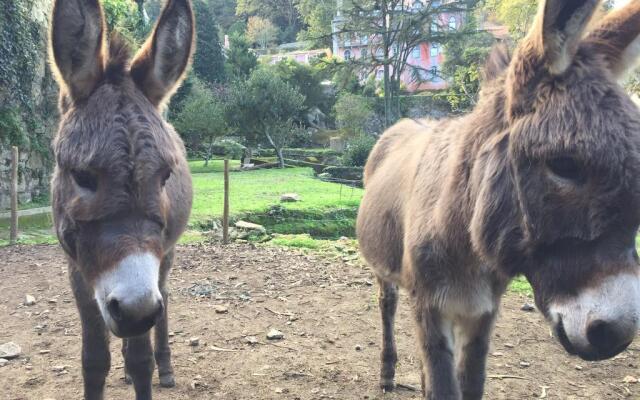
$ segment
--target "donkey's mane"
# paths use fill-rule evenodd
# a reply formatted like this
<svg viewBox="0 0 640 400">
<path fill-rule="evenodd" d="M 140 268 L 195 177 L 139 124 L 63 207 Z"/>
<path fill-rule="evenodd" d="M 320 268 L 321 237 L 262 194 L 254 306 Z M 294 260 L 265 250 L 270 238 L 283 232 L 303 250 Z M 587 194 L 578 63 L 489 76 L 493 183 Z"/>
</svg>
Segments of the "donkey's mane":
<svg viewBox="0 0 640 400">
<path fill-rule="evenodd" d="M 111 35 L 109 41 L 109 55 L 106 66 L 105 73 L 105 77 L 106 81 L 116 83 L 122 80 L 128 72 L 130 63 L 131 48 L 129 44 L 119 33 L 114 31 Z"/>
</svg>

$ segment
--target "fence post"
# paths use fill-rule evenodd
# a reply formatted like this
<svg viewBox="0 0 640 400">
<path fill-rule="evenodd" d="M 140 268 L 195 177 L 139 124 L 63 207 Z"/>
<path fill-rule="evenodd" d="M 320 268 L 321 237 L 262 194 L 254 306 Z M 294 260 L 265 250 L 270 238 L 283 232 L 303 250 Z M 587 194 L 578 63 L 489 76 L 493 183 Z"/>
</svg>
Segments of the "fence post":
<svg viewBox="0 0 640 400">
<path fill-rule="evenodd" d="M 11 182 L 10 198 L 11 214 L 10 239 L 10 244 L 15 244 L 17 240 L 18 226 L 18 170 L 19 156 L 18 149 L 15 145 L 12 148 L 12 159 Z"/>
<path fill-rule="evenodd" d="M 225 158 L 224 163 L 224 198 L 223 221 L 223 243 L 228 245 L 229 239 L 229 160 Z"/>
</svg>

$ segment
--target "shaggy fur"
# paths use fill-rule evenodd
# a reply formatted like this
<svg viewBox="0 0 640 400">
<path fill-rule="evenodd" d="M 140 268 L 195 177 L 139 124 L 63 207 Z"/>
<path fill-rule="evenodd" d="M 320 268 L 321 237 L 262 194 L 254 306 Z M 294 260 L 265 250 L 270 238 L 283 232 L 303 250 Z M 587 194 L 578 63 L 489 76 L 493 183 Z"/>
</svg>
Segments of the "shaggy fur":
<svg viewBox="0 0 640 400">
<path fill-rule="evenodd" d="M 98 0 L 57 0 L 53 12 L 51 37 L 52 65 L 60 86 L 60 108 L 62 116 L 58 132 L 53 144 L 56 166 L 52 181 L 52 196 L 55 227 L 60 242 L 68 257 L 71 282 L 82 321 L 83 337 L 82 360 L 86 399 L 102 399 L 105 379 L 110 366 L 107 328 L 94 298 L 94 286 L 96 279 L 131 254 L 148 253 L 161 261 L 158 286 L 164 300 L 164 311 L 156 325 L 155 356 L 162 386 L 172 386 L 174 382 L 168 343 L 166 279 L 173 260 L 173 249 L 188 220 L 192 198 L 191 180 L 182 141 L 171 126 L 161 118 L 159 107 L 181 81 L 193 51 L 194 22 L 190 2 L 186 0 L 169 0 L 149 42 L 134 59 L 135 72 L 131 70 L 129 49 L 123 41 L 113 35 L 109 41 L 109 52 L 105 51 L 105 22 Z M 151 377 L 154 366 L 149 332 L 123 341 L 126 374 L 133 379 L 137 399 L 151 399 Z"/>
<path fill-rule="evenodd" d="M 440 121 L 407 119 L 390 128 L 375 145 L 365 168 L 365 193 L 358 216 L 357 233 L 362 254 L 378 276 L 383 330 L 381 385 L 384 390 L 393 389 L 396 355 L 393 327 L 398 285 L 409 291 L 414 309 L 423 368 L 423 389 L 427 399 L 478 399 L 482 398 L 488 342 L 500 299 L 509 281 L 518 274 L 524 274 L 532 284 L 538 306 L 546 316 L 550 303 L 575 296 L 587 287 L 596 287 L 603 279 L 623 271 L 638 275 L 634 238 L 640 223 L 640 113 L 616 80 L 639 54 L 633 46 L 640 32 L 640 8 L 637 1 L 605 18 L 586 39 L 583 32 L 598 1 L 543 1 L 533 30 L 511 59 L 504 48 L 495 48 L 489 59 L 479 103 L 472 113 L 461 118 Z M 614 355 L 590 355 L 597 359 Z M 555 328 L 562 335 L 562 326 Z"/>
</svg>

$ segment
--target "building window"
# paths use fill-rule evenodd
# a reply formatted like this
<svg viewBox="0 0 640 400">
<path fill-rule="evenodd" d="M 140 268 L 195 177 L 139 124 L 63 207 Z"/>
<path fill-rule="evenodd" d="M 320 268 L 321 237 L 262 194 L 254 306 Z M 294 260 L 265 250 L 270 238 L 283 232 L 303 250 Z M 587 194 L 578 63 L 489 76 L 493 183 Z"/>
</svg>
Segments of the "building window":
<svg viewBox="0 0 640 400">
<path fill-rule="evenodd" d="M 437 33 L 439 29 L 437 22 L 433 21 L 431 24 L 430 29 L 432 33 Z"/>
<path fill-rule="evenodd" d="M 433 43 L 430 48 L 430 56 L 432 57 L 436 57 L 439 55 L 440 51 L 439 44 Z"/>
<path fill-rule="evenodd" d="M 430 71 L 431 79 L 434 81 L 438 81 L 439 79 L 439 71 L 438 66 L 432 66 Z"/>
<path fill-rule="evenodd" d="M 346 50 L 344 53 L 344 59 L 346 60 L 350 60 L 352 55 L 350 50 Z"/>
<path fill-rule="evenodd" d="M 412 51 L 412 57 L 415 59 L 420 59 L 421 57 L 421 51 L 419 46 L 416 46 Z"/>
<path fill-rule="evenodd" d="M 448 25 L 449 29 L 454 30 L 458 29 L 457 28 L 457 22 L 455 17 L 451 16 L 449 19 Z"/>
<path fill-rule="evenodd" d="M 383 59 L 384 55 L 383 49 L 382 48 L 378 48 L 376 52 L 376 58 L 380 60 Z"/>
</svg>

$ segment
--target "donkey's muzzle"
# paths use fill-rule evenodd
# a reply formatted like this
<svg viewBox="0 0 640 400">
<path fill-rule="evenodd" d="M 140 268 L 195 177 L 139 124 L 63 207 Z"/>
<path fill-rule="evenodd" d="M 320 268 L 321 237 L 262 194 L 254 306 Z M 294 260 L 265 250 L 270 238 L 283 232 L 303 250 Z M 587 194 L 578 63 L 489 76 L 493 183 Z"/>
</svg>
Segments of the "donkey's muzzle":
<svg viewBox="0 0 640 400">
<path fill-rule="evenodd" d="M 590 360 L 600 360 L 610 358 L 618 354 L 628 347 L 635 337 L 636 330 L 635 323 L 633 325 L 615 322 L 608 322 L 601 320 L 595 320 L 590 323 L 587 329 L 587 337 L 590 344 L 593 349 L 592 353 L 588 355 Z"/>
<path fill-rule="evenodd" d="M 113 323 L 111 325 L 113 333 L 120 337 L 131 337 L 140 335 L 145 333 L 154 326 L 158 319 L 161 318 L 164 312 L 164 305 L 161 299 L 156 302 L 155 306 L 147 308 L 142 315 L 137 307 L 128 307 L 116 298 L 109 298 L 107 304 L 107 309 Z"/>
</svg>

